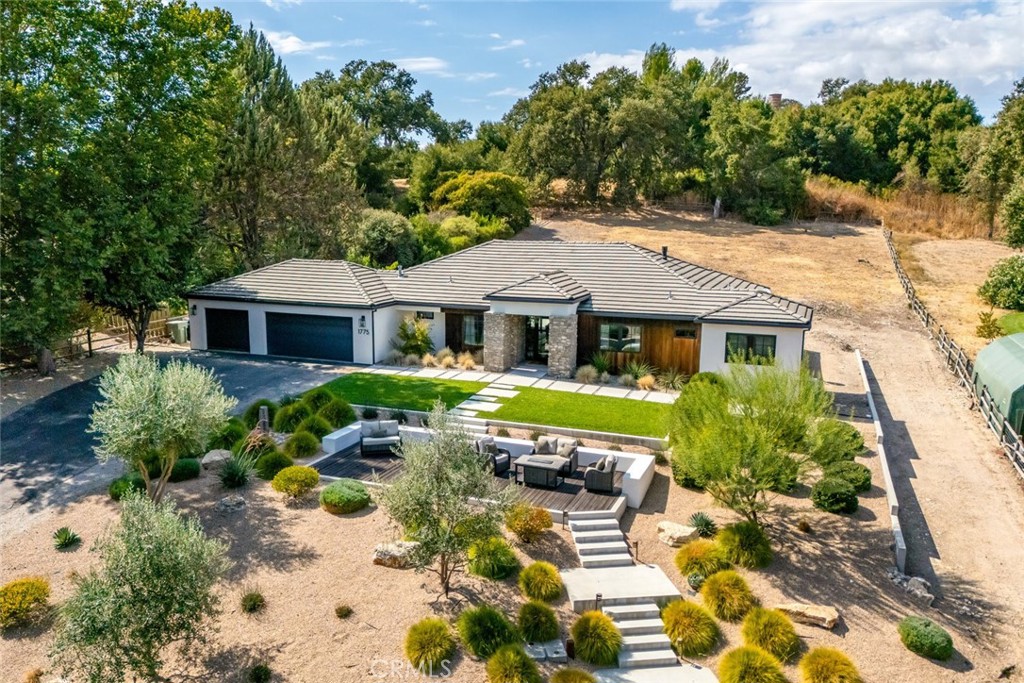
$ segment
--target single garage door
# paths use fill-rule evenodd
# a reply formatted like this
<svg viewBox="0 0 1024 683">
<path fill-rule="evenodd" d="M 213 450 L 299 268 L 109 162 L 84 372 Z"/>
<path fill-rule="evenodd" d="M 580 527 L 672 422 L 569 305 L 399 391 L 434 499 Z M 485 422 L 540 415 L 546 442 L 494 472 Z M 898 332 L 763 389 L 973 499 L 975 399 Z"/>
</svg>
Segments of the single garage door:
<svg viewBox="0 0 1024 683">
<path fill-rule="evenodd" d="M 353 322 L 351 317 L 343 317 L 299 314 L 273 313 L 266 313 L 267 345 L 269 355 L 352 362 L 353 358 Z"/>
<path fill-rule="evenodd" d="M 250 352 L 249 326 L 248 310 L 205 308 L 205 314 L 207 341 L 207 349 L 212 350 L 234 351 L 248 353 Z"/>
</svg>

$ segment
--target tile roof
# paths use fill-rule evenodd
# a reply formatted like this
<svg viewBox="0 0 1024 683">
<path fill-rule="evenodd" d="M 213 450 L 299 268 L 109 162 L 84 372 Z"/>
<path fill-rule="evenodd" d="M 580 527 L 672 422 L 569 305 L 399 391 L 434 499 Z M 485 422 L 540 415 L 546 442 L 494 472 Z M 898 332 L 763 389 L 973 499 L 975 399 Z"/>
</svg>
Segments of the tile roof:
<svg viewBox="0 0 1024 683">
<path fill-rule="evenodd" d="M 628 243 L 589 243 L 553 241 L 495 240 L 402 271 L 379 271 L 342 261 L 290 260 L 203 287 L 189 294 L 194 298 L 220 298 L 333 306 L 377 307 L 396 303 L 487 310 L 491 300 L 579 302 L 579 312 L 624 316 L 809 327 L 813 313 L 809 306 L 773 295 L 766 287 Z"/>
</svg>

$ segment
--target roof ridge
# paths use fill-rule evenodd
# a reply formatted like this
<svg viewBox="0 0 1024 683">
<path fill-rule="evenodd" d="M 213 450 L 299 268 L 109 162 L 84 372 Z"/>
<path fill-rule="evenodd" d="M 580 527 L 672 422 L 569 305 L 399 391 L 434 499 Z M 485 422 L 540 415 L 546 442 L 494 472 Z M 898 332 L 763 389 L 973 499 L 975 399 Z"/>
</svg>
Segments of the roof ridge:
<svg viewBox="0 0 1024 683">
<path fill-rule="evenodd" d="M 699 290 L 704 291 L 746 291 L 731 287 L 704 287 L 695 283 L 690 279 L 677 273 L 667 266 L 661 258 L 661 254 L 646 247 L 629 242 L 623 242 L 641 253 L 654 263 Z M 750 284 L 757 288 L 771 289 L 766 286 L 737 276 L 718 269 L 712 268 L 670 255 L 666 255 L 668 259 L 682 265 L 700 269 L 706 272 L 711 273 Z"/>
<path fill-rule="evenodd" d="M 360 278 L 361 273 L 357 274 L 352 267 L 357 264 L 347 260 L 342 260 L 343 266 L 346 269 L 358 288 L 365 302 L 372 305 L 374 303 L 371 296 L 370 296 Z"/>
<path fill-rule="evenodd" d="M 787 308 L 778 304 L 778 301 L 785 301 L 800 306 L 808 307 L 806 305 L 788 298 L 776 295 L 769 291 L 757 291 L 755 296 L 784 313 L 795 319 L 800 320 L 798 316 Z"/>
<path fill-rule="evenodd" d="M 694 320 L 700 320 L 706 317 L 723 311 L 727 309 L 750 300 L 757 297 L 756 291 L 742 296 L 738 299 L 721 305 L 711 310 L 702 313 Z"/>
<path fill-rule="evenodd" d="M 573 295 L 564 288 L 558 283 L 552 280 L 549 276 L 559 273 L 570 280 L 574 283 L 582 288 L 582 285 L 568 273 L 561 269 L 555 269 L 550 271 L 546 271 L 538 274 L 539 277 L 541 277 L 550 285 L 566 298 L 573 298 Z"/>
</svg>

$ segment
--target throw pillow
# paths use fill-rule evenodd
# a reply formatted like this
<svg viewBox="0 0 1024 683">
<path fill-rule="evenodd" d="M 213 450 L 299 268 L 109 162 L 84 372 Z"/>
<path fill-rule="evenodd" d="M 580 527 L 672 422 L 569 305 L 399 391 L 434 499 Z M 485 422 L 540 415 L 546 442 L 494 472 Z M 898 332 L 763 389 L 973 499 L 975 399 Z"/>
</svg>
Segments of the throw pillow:
<svg viewBox="0 0 1024 683">
<path fill-rule="evenodd" d="M 575 448 L 570 444 L 564 444 L 557 449 L 557 455 L 565 458 L 569 458 Z"/>
<path fill-rule="evenodd" d="M 551 442 L 545 439 L 543 439 L 538 442 L 535 451 L 538 454 L 552 454 L 553 452 L 551 448 L 552 446 Z"/>
<path fill-rule="evenodd" d="M 373 430 L 371 434 L 371 438 L 383 438 L 388 436 L 387 429 L 377 429 Z"/>
<path fill-rule="evenodd" d="M 608 456 L 605 464 L 605 471 L 609 472 L 614 471 L 617 463 L 617 457 L 613 455 Z"/>
<path fill-rule="evenodd" d="M 607 458 L 603 456 L 594 466 L 594 468 L 600 471 L 604 471 L 605 466 Z"/>
</svg>

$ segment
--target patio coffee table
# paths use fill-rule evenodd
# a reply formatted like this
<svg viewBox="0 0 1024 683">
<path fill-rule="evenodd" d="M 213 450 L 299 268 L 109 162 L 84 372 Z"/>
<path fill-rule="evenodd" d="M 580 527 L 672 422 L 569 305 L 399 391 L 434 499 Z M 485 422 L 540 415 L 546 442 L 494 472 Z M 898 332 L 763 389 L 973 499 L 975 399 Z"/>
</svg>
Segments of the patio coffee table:
<svg viewBox="0 0 1024 683">
<path fill-rule="evenodd" d="M 560 474 L 560 470 L 567 459 L 555 456 L 522 455 L 513 462 L 515 482 L 520 484 L 533 485 L 549 488 L 555 488 L 564 481 Z"/>
</svg>

